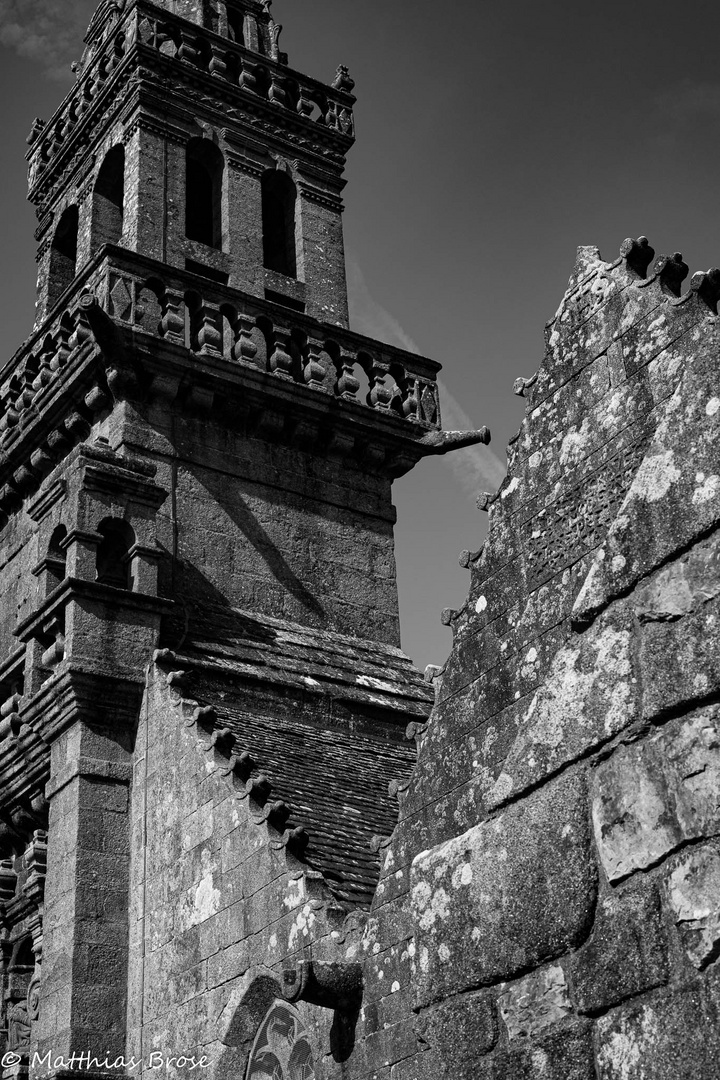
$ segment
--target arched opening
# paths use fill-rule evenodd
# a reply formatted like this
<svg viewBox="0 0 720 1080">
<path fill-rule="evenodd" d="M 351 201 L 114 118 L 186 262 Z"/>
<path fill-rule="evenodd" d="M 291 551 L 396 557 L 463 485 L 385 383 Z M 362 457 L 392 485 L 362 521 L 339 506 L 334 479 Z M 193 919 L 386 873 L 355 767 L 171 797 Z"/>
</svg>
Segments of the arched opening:
<svg viewBox="0 0 720 1080">
<path fill-rule="evenodd" d="M 262 177 L 262 215 L 264 266 L 268 269 L 292 278 L 296 277 L 297 272 L 296 251 L 296 187 L 289 175 L 281 170 L 267 170 Z"/>
<path fill-rule="evenodd" d="M 98 174 L 93 193 L 91 233 L 91 250 L 93 254 L 105 244 L 118 244 L 121 238 L 123 229 L 125 153 L 123 146 L 115 146 L 107 154 Z"/>
<path fill-rule="evenodd" d="M 96 560 L 96 579 L 99 583 L 126 590 L 131 590 L 132 586 L 130 558 L 130 552 L 135 542 L 135 535 L 128 523 L 117 519 L 106 519 L 97 527 L 102 539 L 98 546 Z"/>
<path fill-rule="evenodd" d="M 315 1070 L 312 1052 L 306 1030 L 296 1009 L 286 1002 L 276 1000 L 260 1025 L 251 1050 L 245 1080 L 315 1080 Z"/>
<path fill-rule="evenodd" d="M 77 206 L 73 205 L 67 208 L 62 215 L 55 232 L 51 246 L 49 272 L 48 291 L 49 306 L 53 306 L 72 283 L 76 275 L 78 228 L 79 217 Z"/>
<path fill-rule="evenodd" d="M 227 13 L 228 27 L 228 35 L 231 40 L 241 45 L 245 45 L 244 30 L 244 18 L 242 12 L 228 9 Z"/>
<path fill-rule="evenodd" d="M 224 169 L 224 158 L 218 147 L 208 139 L 194 138 L 188 144 L 186 152 L 186 235 L 189 239 L 217 249 L 222 249 L 222 196 Z"/>
<path fill-rule="evenodd" d="M 54 530 L 49 541 L 46 560 L 49 584 L 53 587 L 63 581 L 66 575 L 66 551 L 63 544 L 67 537 L 67 528 L 63 525 L 59 525 Z"/>
</svg>

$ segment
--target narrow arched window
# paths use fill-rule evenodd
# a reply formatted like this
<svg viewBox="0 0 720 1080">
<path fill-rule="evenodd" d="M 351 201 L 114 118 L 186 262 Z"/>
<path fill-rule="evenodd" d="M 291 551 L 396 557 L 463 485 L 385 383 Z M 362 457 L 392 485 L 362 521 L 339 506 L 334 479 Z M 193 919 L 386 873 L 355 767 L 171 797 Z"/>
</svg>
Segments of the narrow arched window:
<svg viewBox="0 0 720 1080">
<path fill-rule="evenodd" d="M 228 25 L 228 35 L 231 40 L 241 45 L 245 45 L 244 28 L 244 20 L 242 12 L 232 10 L 228 7 L 227 13 Z"/>
<path fill-rule="evenodd" d="M 127 590 L 132 589 L 130 553 L 135 541 L 134 531 L 126 522 L 116 519 L 106 519 L 97 527 L 102 539 L 98 546 L 96 560 L 96 579 L 99 583 Z"/>
<path fill-rule="evenodd" d="M 189 239 L 217 249 L 222 249 L 222 197 L 224 166 L 224 158 L 218 147 L 207 139 L 195 138 L 188 143 L 186 154 L 186 235 Z"/>
<path fill-rule="evenodd" d="M 315 1080 L 315 1070 L 312 1052 L 306 1030 L 296 1009 L 287 1003 L 278 1000 L 274 1003 L 260 1026 L 250 1054 L 246 1076 L 246 1080 Z"/>
<path fill-rule="evenodd" d="M 50 256 L 48 294 L 49 305 L 53 306 L 72 283 L 76 275 L 78 228 L 78 207 L 73 205 L 67 208 L 61 216 L 52 241 Z"/>
<path fill-rule="evenodd" d="M 125 155 L 123 146 L 116 146 L 111 149 L 106 156 L 98 174 L 93 192 L 93 198 L 91 232 L 91 249 L 93 253 L 105 244 L 116 244 L 120 241 L 123 229 Z"/>
<path fill-rule="evenodd" d="M 51 588 L 63 581 L 66 573 L 66 551 L 63 544 L 67 537 L 67 528 L 63 525 L 59 525 L 54 530 L 49 541 L 46 559 L 46 566 L 49 580 L 47 585 Z"/>
<path fill-rule="evenodd" d="M 296 211 L 296 188 L 291 178 L 283 170 L 267 170 L 262 177 L 262 214 L 264 266 L 268 269 L 292 278 L 296 277 L 297 270 L 296 255 L 295 215 Z"/>
</svg>

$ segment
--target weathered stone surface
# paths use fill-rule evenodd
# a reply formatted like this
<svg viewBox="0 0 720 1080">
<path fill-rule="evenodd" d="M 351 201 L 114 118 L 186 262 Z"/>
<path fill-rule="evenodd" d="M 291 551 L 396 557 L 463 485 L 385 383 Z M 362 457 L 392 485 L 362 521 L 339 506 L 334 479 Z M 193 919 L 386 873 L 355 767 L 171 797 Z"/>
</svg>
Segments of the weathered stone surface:
<svg viewBox="0 0 720 1080">
<path fill-rule="evenodd" d="M 529 400 L 412 779 L 405 721 L 426 719 L 431 696 L 398 653 L 391 479 L 441 443 L 434 365 L 344 330 L 347 320 L 340 200 L 344 156 L 352 140 L 352 88 L 346 69 L 324 90 L 291 72 L 285 79 L 269 4 L 162 0 L 159 26 L 149 5 L 103 4 L 89 39 L 80 82 L 30 152 L 32 200 L 40 212 L 38 335 L 14 356 L 0 380 L 0 833 L 33 830 L 39 822 L 11 812 L 9 785 L 51 798 L 45 910 L 4 902 L 1 984 L 12 989 L 12 961 L 43 943 L 43 1000 L 37 1030 L 47 1046 L 89 1036 L 137 1051 L 218 1047 L 216 1078 L 256 1075 L 248 1054 L 298 957 L 363 965 L 364 997 L 356 1026 L 317 1006 L 319 965 L 283 1035 L 283 1060 L 307 1020 L 318 1074 L 327 1080 L 596 1080 L 590 1019 L 621 1004 L 598 1024 L 608 1080 L 717 1075 L 717 998 L 707 969 L 720 943 L 720 857 L 712 845 L 677 857 L 663 875 L 668 909 L 694 966 L 677 965 L 698 986 L 670 995 L 654 875 L 605 888 L 599 907 L 585 772 L 593 767 L 597 845 L 613 882 L 720 828 L 717 712 L 688 715 L 693 701 L 720 700 L 720 544 L 709 534 L 720 512 L 718 324 L 706 320 L 720 293 L 718 272 L 706 303 L 698 287 L 678 301 L 681 259 L 645 278 L 653 255 L 646 238 L 625 242 L 619 261 L 585 248 L 548 335 L 543 370 L 523 385 Z M 103 663 L 103 678 L 123 670 L 139 689 L 127 718 L 123 789 L 101 773 L 66 775 L 80 749 L 67 744 L 49 785 L 21 716 L 39 687 L 54 687 L 47 663 Z M 151 499 L 139 474 L 126 491 L 117 459 L 80 516 L 64 460 L 78 438 L 132 450 L 160 485 Z M 62 628 L 42 615 L 26 655 L 4 665 L 16 618 L 28 619 L 56 577 L 83 580 L 103 593 L 91 606 L 66 609 Z M 265 266 L 268 182 L 293 184 L 298 204 L 285 214 L 283 266 Z M 125 575 L 106 582 L 96 531 L 104 514 L 133 529 L 116 571 L 131 559 L 134 590 Z M 133 611 L 145 591 L 177 601 L 165 616 L 119 618 L 119 581 Z M 217 197 L 210 206 L 192 179 L 193 154 L 207 151 Z M 79 117 L 87 139 L 68 169 L 57 156 Z M 228 112 L 229 82 L 255 93 L 252 140 L 240 97 Z M 642 738 L 599 765 L 590 755 L 615 737 Z M 197 136 L 197 111 L 223 118 L 222 139 Z M 108 163 L 128 154 L 113 183 L 113 211 L 100 203 Z M 388 837 L 372 917 L 344 913 L 366 909 L 377 885 L 376 836 Z M 173 674 L 146 671 L 159 631 Z M 2 855 L 0 899 L 10 900 L 18 873 Z M 212 236 L 193 222 L 195 203 L 213 217 Z M 650 718 L 687 716 L 648 736 Z M 67 728 L 73 701 L 49 702 Z M 78 282 L 98 300 L 76 312 Z M 569 624 L 578 590 L 582 637 Z M 74 220 L 78 244 L 58 244 Z M 171 125 L 152 101 L 167 97 Z"/>
<path fill-rule="evenodd" d="M 653 576 L 646 585 L 638 589 L 633 599 L 633 605 L 641 621 L 674 620 L 688 614 L 720 593 L 720 534 L 716 533 L 708 540 L 696 546 L 688 553 Z"/>
<path fill-rule="evenodd" d="M 720 954 L 720 855 L 715 848 L 703 848 L 684 855 L 666 881 L 668 903 L 677 924 L 686 951 L 692 963 L 702 969 Z"/>
<path fill-rule="evenodd" d="M 597 846 L 604 869 L 611 881 L 619 880 L 636 870 L 654 865 L 686 840 L 713 834 L 720 829 L 720 807 L 717 795 L 720 783 L 720 732 L 718 726 L 720 711 L 716 705 L 672 723 L 641 743 L 620 747 L 609 760 L 598 766 L 592 782 L 592 812 Z"/>
<path fill-rule="evenodd" d="M 624 895 L 605 895 L 598 905 L 592 936 L 574 957 L 569 969 L 574 999 L 580 1012 L 589 1013 L 602 1011 L 632 996 L 665 983 L 669 975 L 657 892 L 652 888 L 648 891 L 634 891 Z"/>
<path fill-rule="evenodd" d="M 641 712 L 644 720 L 652 720 L 676 710 L 689 711 L 694 705 L 701 704 L 720 690 L 720 598 L 716 597 L 683 617 L 680 622 L 651 621 L 643 625 L 638 647 L 638 669 L 643 688 Z"/>
<path fill-rule="evenodd" d="M 596 875 L 591 856 L 586 815 L 585 781 L 581 773 L 563 778 L 461 836 L 417 857 L 412 868 L 412 911 L 416 926 L 417 960 L 417 1002 L 421 1006 L 468 987 L 497 982 L 545 961 L 554 959 L 581 941 L 589 927 L 596 891 Z"/>
<path fill-rule="evenodd" d="M 436 1052 L 440 1060 L 446 1063 L 452 1062 L 453 1076 L 472 1078 L 478 1057 L 487 1053 L 493 1048 L 497 1039 L 497 1027 L 492 1000 L 487 993 L 472 993 L 451 998 L 436 1007 L 421 1013 L 417 1022 L 417 1031 L 419 1039 Z"/>
<path fill-rule="evenodd" d="M 720 516 L 720 476 L 717 469 L 717 442 L 720 431 L 720 399 L 717 395 L 717 325 L 704 323 L 692 342 L 692 361 L 686 366 L 675 394 L 669 400 L 652 445 L 635 477 L 617 517 L 609 531 L 605 545 L 577 599 L 574 610 L 577 620 L 588 621 L 614 597 L 626 592 L 644 575 L 713 527 Z"/>
<path fill-rule="evenodd" d="M 491 1059 L 479 1059 L 472 1080 L 596 1080 L 591 1034 L 586 1027 L 574 1026 L 568 1029 L 560 1031 L 540 1040 L 527 1041 L 524 1046 L 519 1045 L 508 1051 L 496 1053 Z M 451 1068 L 446 1072 L 449 1079 L 454 1075 Z"/>
<path fill-rule="evenodd" d="M 601 1018 L 597 1024 L 598 1080 L 716 1080 L 720 1075 L 720 1016 L 717 985 L 710 984 L 706 989 L 694 987 L 647 999 Z"/>
<path fill-rule="evenodd" d="M 540 970 L 509 986 L 498 998 L 498 1006 L 510 1040 L 523 1036 L 534 1037 L 565 1018 L 572 1013 L 564 970 L 558 964 Z"/>
<path fill-rule="evenodd" d="M 582 636 L 574 636 L 557 654 L 545 682 L 532 701 L 489 800 L 490 805 L 498 805 L 563 765 L 625 728 L 636 717 L 639 689 L 634 673 L 631 647 L 633 627 L 632 615 L 628 609 L 619 606 Z"/>
</svg>

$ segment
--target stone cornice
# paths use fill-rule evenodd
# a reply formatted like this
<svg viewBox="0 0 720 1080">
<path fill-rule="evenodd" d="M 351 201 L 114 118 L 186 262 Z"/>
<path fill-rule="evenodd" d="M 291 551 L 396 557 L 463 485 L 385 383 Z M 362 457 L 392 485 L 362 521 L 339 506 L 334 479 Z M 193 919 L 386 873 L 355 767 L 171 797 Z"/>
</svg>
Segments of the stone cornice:
<svg viewBox="0 0 720 1080">
<path fill-rule="evenodd" d="M 114 727 L 134 725 L 137 721 L 144 685 L 144 673 L 140 670 L 135 681 L 96 671 L 80 664 L 72 664 L 65 670 L 52 677 L 25 703 L 21 713 L 22 720 L 48 745 L 73 723 L 80 721 L 88 724 Z"/>
<path fill-rule="evenodd" d="M 18 624 L 13 634 L 22 641 L 29 641 L 53 615 L 64 609 L 69 602 L 80 598 L 108 604 L 116 613 L 120 611 L 135 611 L 147 613 L 163 614 L 171 612 L 175 606 L 173 601 L 140 593 L 137 593 L 92 581 L 75 578 L 66 578 L 47 597 L 40 607 Z"/>
</svg>

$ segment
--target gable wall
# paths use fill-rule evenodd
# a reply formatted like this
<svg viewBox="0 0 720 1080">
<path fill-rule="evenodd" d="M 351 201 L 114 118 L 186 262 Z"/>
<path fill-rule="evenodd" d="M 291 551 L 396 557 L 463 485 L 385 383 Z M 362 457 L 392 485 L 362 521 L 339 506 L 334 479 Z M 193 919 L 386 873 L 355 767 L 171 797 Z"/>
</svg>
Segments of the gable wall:
<svg viewBox="0 0 720 1080">
<path fill-rule="evenodd" d="M 635 1080 L 716 1075 L 720 989 L 714 962 L 720 943 L 717 783 L 720 760 L 718 729 L 718 474 L 717 320 L 712 275 L 696 278 L 682 301 L 674 297 L 662 275 L 644 281 L 631 267 L 628 259 L 605 265 L 594 250 L 583 249 L 558 315 L 548 328 L 546 361 L 528 395 L 528 414 L 513 448 L 508 478 L 492 507 L 488 543 L 473 565 L 469 599 L 453 620 L 454 648 L 438 683 L 436 708 L 420 740 L 419 764 L 401 800 L 401 821 L 385 851 L 385 866 L 365 938 L 366 986 L 363 1023 L 384 1031 L 386 1055 L 354 1056 L 351 1076 L 411 1080 L 440 1077 Z"/>
</svg>

